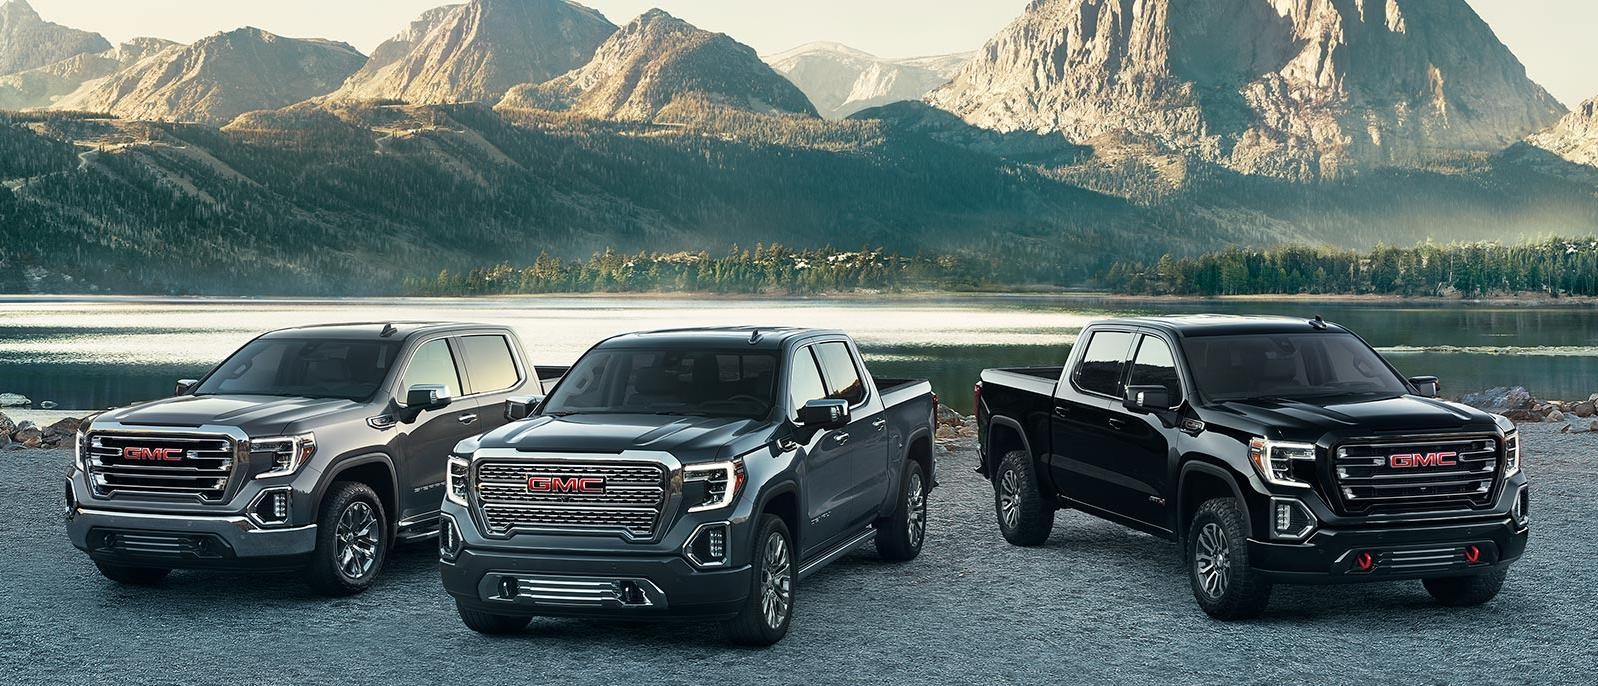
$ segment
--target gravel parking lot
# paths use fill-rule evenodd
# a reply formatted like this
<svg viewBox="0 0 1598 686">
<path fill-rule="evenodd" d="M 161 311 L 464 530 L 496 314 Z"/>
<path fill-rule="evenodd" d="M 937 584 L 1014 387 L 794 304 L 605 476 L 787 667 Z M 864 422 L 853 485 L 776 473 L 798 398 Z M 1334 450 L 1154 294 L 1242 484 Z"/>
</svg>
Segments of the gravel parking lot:
<svg viewBox="0 0 1598 686">
<path fill-rule="evenodd" d="M 878 562 L 868 548 L 835 564 L 801 587 L 795 626 L 784 644 L 762 651 L 728 648 L 715 626 L 623 624 L 540 619 L 524 635 L 490 640 L 464 629 L 439 584 L 431 545 L 405 547 L 391 560 L 379 587 L 359 598 L 331 601 L 311 596 L 293 576 L 177 572 L 159 589 L 123 589 L 104 581 L 66 540 L 59 518 L 58 492 L 69 456 L 60 452 L 0 453 L 4 619 L 0 629 L 0 683 L 540 683 L 920 684 L 965 683 L 1590 683 L 1598 666 L 1598 435 L 1563 435 L 1535 425 L 1526 429 L 1527 469 L 1534 482 L 1534 532 L 1531 547 L 1498 600 L 1482 609 L 1452 610 L 1436 607 L 1417 582 L 1345 587 L 1279 588 L 1268 616 L 1258 621 L 1226 625 L 1209 620 L 1195 606 L 1172 546 L 1077 513 L 1062 514 L 1048 547 L 1031 551 L 1009 547 L 997 536 L 987 484 L 970 472 L 973 457 L 967 448 L 940 455 L 943 487 L 935 493 L 928 549 L 919 560 L 899 567 Z"/>
</svg>

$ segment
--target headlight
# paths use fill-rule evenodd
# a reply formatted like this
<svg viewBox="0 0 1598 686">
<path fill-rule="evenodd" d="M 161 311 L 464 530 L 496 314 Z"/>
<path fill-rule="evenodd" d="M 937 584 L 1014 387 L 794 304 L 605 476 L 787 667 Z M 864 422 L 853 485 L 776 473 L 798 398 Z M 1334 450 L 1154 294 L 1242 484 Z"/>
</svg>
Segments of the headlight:
<svg viewBox="0 0 1598 686">
<path fill-rule="evenodd" d="M 1521 460 L 1518 431 L 1507 433 L 1505 440 L 1505 465 L 1504 474 L 1505 478 L 1511 477 L 1521 472 Z"/>
<path fill-rule="evenodd" d="M 316 452 L 316 442 L 313 434 L 307 433 L 302 435 L 253 439 L 249 441 L 251 456 L 261 455 L 270 460 L 268 470 L 260 474 L 255 478 L 270 478 L 291 475 L 297 472 Z"/>
<path fill-rule="evenodd" d="M 723 509 L 732 505 L 747 478 L 742 458 L 726 462 L 688 466 L 684 468 L 684 493 L 689 505 L 688 512 L 693 513 Z"/>
<path fill-rule="evenodd" d="M 86 471 L 86 457 L 88 453 L 87 438 L 85 433 L 80 429 L 76 434 L 74 442 L 74 461 L 80 471 Z"/>
<path fill-rule="evenodd" d="M 1249 457 L 1257 472 L 1269 483 L 1281 486 L 1300 488 L 1309 488 L 1309 484 L 1295 476 L 1294 462 L 1314 462 L 1316 457 L 1316 446 L 1309 444 L 1288 443 L 1271 441 L 1261 438 L 1255 438 L 1250 442 Z"/>
<path fill-rule="evenodd" d="M 451 455 L 448 460 L 447 469 L 446 498 L 457 505 L 466 506 L 469 492 L 469 481 L 468 477 L 470 464 L 468 459 Z"/>
</svg>

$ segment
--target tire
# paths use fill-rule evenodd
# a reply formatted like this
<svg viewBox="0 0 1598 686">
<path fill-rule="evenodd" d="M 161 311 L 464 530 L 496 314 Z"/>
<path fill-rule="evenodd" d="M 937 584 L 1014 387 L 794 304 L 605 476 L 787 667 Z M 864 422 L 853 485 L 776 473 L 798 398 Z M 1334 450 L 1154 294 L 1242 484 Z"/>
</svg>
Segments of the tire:
<svg viewBox="0 0 1598 686">
<path fill-rule="evenodd" d="M 332 484 L 319 509 L 318 516 L 317 544 L 307 570 L 307 581 L 313 590 L 325 596 L 340 597 L 356 595 L 368 589 L 381 571 L 391 540 L 389 523 L 380 499 L 370 487 L 360 482 L 344 481 Z"/>
<path fill-rule="evenodd" d="M 876 548 L 883 559 L 895 562 L 903 562 L 915 559 L 920 553 L 924 543 L 927 521 L 927 482 L 923 467 L 915 460 L 907 460 L 901 480 L 899 495 L 894 513 L 877 523 Z"/>
<path fill-rule="evenodd" d="M 487 635 L 504 635 L 517 633 L 523 631 L 531 623 L 531 617 L 501 615 L 474 609 L 457 600 L 456 607 L 461 620 L 468 628 L 477 633 Z"/>
<path fill-rule="evenodd" d="M 797 588 L 797 565 L 796 550 L 788 528 L 781 518 L 771 514 L 762 514 L 752 546 L 752 567 L 750 595 L 739 614 L 725 625 L 727 636 L 735 644 L 754 647 L 772 646 L 783 638 L 791 625 Z"/>
<path fill-rule="evenodd" d="M 1449 607 L 1475 607 L 1493 600 L 1501 591 L 1507 575 L 1507 568 L 1500 567 L 1479 574 L 1459 577 L 1436 578 L 1423 580 L 1424 587 L 1439 604 Z"/>
<path fill-rule="evenodd" d="M 1003 457 L 995 474 L 994 483 L 996 516 L 1001 534 L 1012 545 L 1024 547 L 1036 547 L 1044 544 L 1052 531 L 1056 508 L 1042 497 L 1032 456 L 1024 451 L 1013 451 Z"/>
<path fill-rule="evenodd" d="M 1186 564 L 1194 596 L 1202 610 L 1212 618 L 1225 621 L 1258 618 L 1267 608 L 1272 588 L 1270 582 L 1251 566 L 1248 548 L 1249 528 L 1247 520 L 1233 498 L 1215 498 L 1202 504 L 1193 519 L 1186 540 Z"/>
<path fill-rule="evenodd" d="M 118 565 L 109 563 L 95 562 L 100 574 L 105 578 L 121 585 L 136 586 L 153 586 L 158 584 L 170 574 L 171 570 L 164 568 L 140 567 Z"/>
</svg>

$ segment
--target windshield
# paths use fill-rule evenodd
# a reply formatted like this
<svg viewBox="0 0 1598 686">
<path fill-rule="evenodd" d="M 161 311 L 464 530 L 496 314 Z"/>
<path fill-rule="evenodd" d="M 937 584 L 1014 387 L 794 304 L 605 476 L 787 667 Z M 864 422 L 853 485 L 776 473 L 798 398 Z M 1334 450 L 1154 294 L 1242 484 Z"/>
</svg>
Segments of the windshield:
<svg viewBox="0 0 1598 686">
<path fill-rule="evenodd" d="M 1408 392 L 1407 386 L 1385 363 L 1376 352 L 1353 335 L 1329 333 L 1296 333 L 1271 335 L 1242 335 L 1188 338 L 1183 345 L 1198 388 L 1212 401 L 1263 398 L 1300 398 L 1360 393 L 1401 395 Z"/>
<path fill-rule="evenodd" d="M 196 395 L 261 395 L 315 398 L 337 398 L 361 401 L 371 398 L 382 385 L 400 349 L 400 343 L 393 341 L 372 341 L 257 339 L 236 352 L 218 367 L 196 391 Z"/>
<path fill-rule="evenodd" d="M 542 413 L 559 416 L 578 414 L 649 414 L 765 418 L 772 411 L 776 394 L 778 360 L 774 354 L 746 351 L 635 349 L 618 349 L 593 351 L 579 361 L 544 403 Z"/>
</svg>

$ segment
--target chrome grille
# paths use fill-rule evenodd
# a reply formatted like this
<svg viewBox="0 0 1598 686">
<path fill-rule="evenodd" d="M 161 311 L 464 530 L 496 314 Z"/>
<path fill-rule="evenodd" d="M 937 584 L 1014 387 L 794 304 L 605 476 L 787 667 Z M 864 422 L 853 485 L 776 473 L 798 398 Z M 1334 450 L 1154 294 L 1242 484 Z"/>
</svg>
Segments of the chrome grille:
<svg viewBox="0 0 1598 686">
<path fill-rule="evenodd" d="M 1336 493 L 1346 508 L 1352 511 L 1409 511 L 1483 507 L 1489 505 L 1500 470 L 1501 446 L 1496 438 L 1474 437 L 1396 442 L 1351 443 L 1338 447 L 1333 465 Z M 1436 462 L 1409 467 L 1394 466 L 1392 457 L 1401 455 L 1446 456 Z"/>
<path fill-rule="evenodd" d="M 576 460 L 542 461 L 487 460 L 477 464 L 474 481 L 477 507 L 490 534 L 501 536 L 523 531 L 622 531 L 635 538 L 645 539 L 654 537 L 665 505 L 668 471 L 663 465 L 648 463 L 624 463 Z M 605 484 L 603 493 L 536 493 L 529 489 L 529 481 L 538 477 L 562 479 L 604 478 Z"/>
<path fill-rule="evenodd" d="M 90 483 L 97 496 L 132 494 L 147 496 L 197 498 L 211 503 L 225 499 L 237 460 L 234 439 L 224 436 L 164 434 L 132 434 L 92 433 L 88 438 L 86 465 Z M 153 452 L 165 455 L 158 459 L 138 459 L 135 455 Z"/>
</svg>

